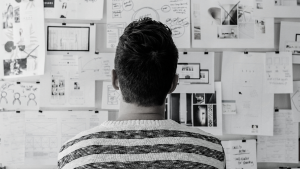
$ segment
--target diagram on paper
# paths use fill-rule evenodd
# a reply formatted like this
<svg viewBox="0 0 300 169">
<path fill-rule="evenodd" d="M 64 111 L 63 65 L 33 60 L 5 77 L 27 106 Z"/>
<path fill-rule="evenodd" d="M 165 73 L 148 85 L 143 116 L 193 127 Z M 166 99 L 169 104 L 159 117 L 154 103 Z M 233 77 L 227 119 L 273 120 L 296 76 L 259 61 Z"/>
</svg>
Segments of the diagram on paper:
<svg viewBox="0 0 300 169">
<path fill-rule="evenodd" d="M 133 21 L 139 20 L 139 19 L 147 17 L 151 18 L 154 20 L 160 21 L 165 24 L 171 29 L 174 40 L 177 47 L 182 47 L 189 46 L 190 20 L 190 2 L 187 0 L 179 0 L 175 1 L 171 0 L 161 0 L 155 3 L 145 0 L 115 0 L 111 1 L 107 4 L 108 14 L 108 24 L 110 24 L 110 28 L 112 23 L 120 24 L 125 22 L 125 25 L 127 25 Z M 107 33 L 112 35 L 116 35 L 120 29 L 116 29 L 116 32 L 112 29 Z M 115 32 L 116 33 L 111 34 L 111 32 Z M 111 47 L 115 47 L 116 44 Z"/>
<path fill-rule="evenodd" d="M 101 53 L 101 54 L 86 56 L 82 56 L 78 58 L 79 62 L 79 75 L 80 79 L 100 80 L 110 80 L 111 78 L 111 72 L 114 67 L 114 62 L 115 54 L 113 53 Z"/>
<path fill-rule="evenodd" d="M 22 83 L 20 84 L 13 82 L 0 82 L 0 105 L 5 108 L 15 110 L 21 108 L 30 109 L 28 108 L 38 109 L 39 105 L 39 98 L 40 88 L 39 84 Z"/>
</svg>

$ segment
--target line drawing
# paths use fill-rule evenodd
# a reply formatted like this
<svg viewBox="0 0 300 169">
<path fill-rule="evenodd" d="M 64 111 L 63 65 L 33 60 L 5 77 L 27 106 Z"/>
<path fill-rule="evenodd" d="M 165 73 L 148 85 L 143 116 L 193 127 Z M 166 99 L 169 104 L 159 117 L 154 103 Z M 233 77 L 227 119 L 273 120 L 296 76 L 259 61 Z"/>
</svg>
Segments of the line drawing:
<svg viewBox="0 0 300 169">
<path fill-rule="evenodd" d="M 28 100 L 29 99 L 27 103 L 27 105 L 28 107 L 30 102 L 34 102 L 36 106 L 37 104 L 37 103 L 35 99 L 36 99 L 36 97 L 34 93 L 30 93 L 28 96 Z"/>
<path fill-rule="evenodd" d="M 1 95 L 0 103 L 2 103 L 2 99 L 5 99 L 7 105 L 8 103 L 6 96 L 7 98 L 7 92 L 3 91 L 2 90 Z"/>
<path fill-rule="evenodd" d="M 13 103 L 14 106 L 16 102 L 20 103 L 18 104 L 21 105 L 20 96 L 21 98 L 20 92 L 19 94 L 18 92 L 14 94 L 14 98 Z"/>
</svg>

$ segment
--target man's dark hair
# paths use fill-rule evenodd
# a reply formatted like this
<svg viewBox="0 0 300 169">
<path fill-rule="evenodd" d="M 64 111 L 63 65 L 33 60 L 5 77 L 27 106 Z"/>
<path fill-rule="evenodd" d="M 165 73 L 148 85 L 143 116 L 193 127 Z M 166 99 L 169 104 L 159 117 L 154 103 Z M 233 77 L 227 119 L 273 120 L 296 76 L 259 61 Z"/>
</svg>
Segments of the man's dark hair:
<svg viewBox="0 0 300 169">
<path fill-rule="evenodd" d="M 173 41 L 171 29 L 159 22 L 146 17 L 137 21 L 134 21 L 125 28 L 123 35 L 119 38 L 119 42 L 116 51 L 115 64 L 115 68 L 118 79 L 121 92 L 123 96 L 123 100 L 128 103 L 133 103 L 138 105 L 147 107 L 152 106 L 159 106 L 164 104 L 166 96 L 170 90 L 173 79 L 176 73 L 178 58 L 178 51 Z"/>
</svg>

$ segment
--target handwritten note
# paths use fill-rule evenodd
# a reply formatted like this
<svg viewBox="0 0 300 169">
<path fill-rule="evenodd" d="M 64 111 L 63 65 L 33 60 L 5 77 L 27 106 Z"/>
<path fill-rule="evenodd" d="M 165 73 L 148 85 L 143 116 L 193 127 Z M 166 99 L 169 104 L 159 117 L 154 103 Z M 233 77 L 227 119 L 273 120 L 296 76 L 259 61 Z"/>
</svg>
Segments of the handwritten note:
<svg viewBox="0 0 300 169">
<path fill-rule="evenodd" d="M 292 53 L 290 52 L 282 52 L 278 53 L 270 52 L 266 54 L 265 65 L 265 77 L 264 81 L 265 87 L 265 92 L 268 93 L 292 93 L 293 87 L 293 79 L 292 58 Z"/>
<path fill-rule="evenodd" d="M 296 122 L 300 122 L 300 81 L 297 81 L 293 82 L 293 92 L 294 93 L 290 94 L 291 101 L 291 105 L 293 114 L 293 121 Z"/>
<path fill-rule="evenodd" d="M 274 123 L 274 136 L 270 137 L 271 136 L 258 136 L 258 162 L 271 162 L 292 163 L 298 163 L 298 157 L 299 152 L 298 137 L 299 128 L 298 123 L 293 123 L 291 110 L 280 110 L 279 112 L 275 112 Z"/>
<path fill-rule="evenodd" d="M 222 100 L 222 108 L 223 114 L 236 114 L 236 104 L 235 100 Z"/>
<path fill-rule="evenodd" d="M 226 157 L 226 165 L 227 169 L 242 169 L 240 168 L 247 169 L 255 169 L 257 168 L 256 155 L 256 140 L 248 140 L 244 141 L 239 140 L 235 141 L 222 141 L 222 145 L 224 149 Z"/>
</svg>

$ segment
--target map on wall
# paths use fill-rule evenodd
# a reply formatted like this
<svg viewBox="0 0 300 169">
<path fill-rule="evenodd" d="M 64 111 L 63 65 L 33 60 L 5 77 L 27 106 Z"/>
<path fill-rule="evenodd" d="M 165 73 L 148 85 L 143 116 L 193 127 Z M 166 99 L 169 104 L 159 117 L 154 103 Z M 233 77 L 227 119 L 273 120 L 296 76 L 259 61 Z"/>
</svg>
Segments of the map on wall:
<svg viewBox="0 0 300 169">
<path fill-rule="evenodd" d="M 167 25 L 172 31 L 173 40 L 178 48 L 190 48 L 190 0 L 160 0 L 155 2 L 147 0 L 112 0 L 107 2 L 107 48 L 115 48 L 118 43 L 118 39 L 122 34 L 126 26 L 133 21 L 137 20 L 141 18 L 148 17 L 161 22 Z"/>
<path fill-rule="evenodd" d="M 0 76 L 9 77 L 16 77 L 27 76 L 40 75 L 44 74 L 45 52 L 45 48 L 44 19 L 43 2 L 35 0 L 0 0 L 0 11 L 1 13 L 0 22 L 2 26 L 0 28 L 0 53 L 1 57 L 0 72 Z"/>
</svg>

